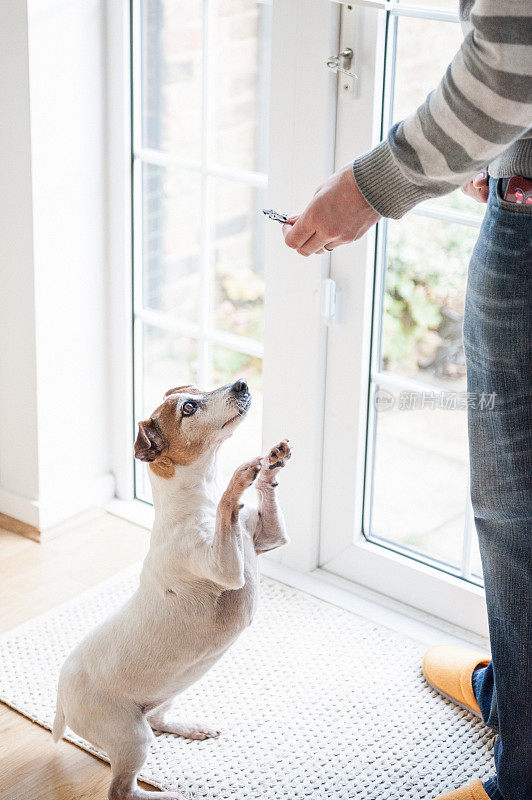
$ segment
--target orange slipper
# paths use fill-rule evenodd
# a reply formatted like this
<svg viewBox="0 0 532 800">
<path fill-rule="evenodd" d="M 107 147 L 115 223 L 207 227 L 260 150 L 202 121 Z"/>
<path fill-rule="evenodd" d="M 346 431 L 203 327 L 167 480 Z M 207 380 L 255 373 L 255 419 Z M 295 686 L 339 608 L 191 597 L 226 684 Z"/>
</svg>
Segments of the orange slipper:
<svg viewBox="0 0 532 800">
<path fill-rule="evenodd" d="M 435 645 L 424 654 L 422 665 L 424 675 L 429 684 L 447 698 L 481 717 L 480 709 L 474 695 L 472 684 L 472 675 L 476 668 L 486 666 L 490 660 L 489 656 L 482 652 L 471 649 L 450 645 Z M 466 793 L 463 798 L 470 798 Z"/>
<path fill-rule="evenodd" d="M 481 781 L 477 780 L 468 786 L 460 788 L 449 793 L 442 795 L 434 800 L 491 800 L 484 789 Z"/>
</svg>

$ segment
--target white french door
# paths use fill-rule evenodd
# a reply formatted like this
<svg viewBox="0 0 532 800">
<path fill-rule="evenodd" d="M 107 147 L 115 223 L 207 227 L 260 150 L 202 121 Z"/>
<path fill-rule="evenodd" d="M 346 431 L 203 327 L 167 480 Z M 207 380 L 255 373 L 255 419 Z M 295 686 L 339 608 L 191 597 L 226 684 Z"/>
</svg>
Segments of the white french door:
<svg viewBox="0 0 532 800">
<path fill-rule="evenodd" d="M 336 250 L 331 258 L 331 276 L 342 291 L 342 316 L 339 324 L 328 328 L 321 529 L 319 563 L 322 568 L 476 632 L 486 632 L 480 560 L 469 506 L 466 419 L 467 396 L 461 331 L 468 261 L 481 223 L 482 208 L 457 192 L 447 197 L 422 204 L 398 221 L 382 221 L 374 233 L 355 245 Z M 420 0 L 414 4 L 398 3 L 383 10 L 349 4 L 342 7 L 339 51 L 349 46 L 354 52 L 355 88 L 339 74 L 335 159 L 338 167 L 378 142 L 392 124 L 410 114 L 437 84 L 460 44 L 462 35 L 454 2 Z"/>
<path fill-rule="evenodd" d="M 296 568 L 306 570 L 316 567 L 318 551 L 326 328 L 320 315 L 320 287 L 329 270 L 326 258 L 308 265 L 282 245 L 281 229 L 261 214 L 264 207 L 297 208 L 334 166 L 335 78 L 323 65 L 338 39 L 338 9 L 327 0 L 309 4 L 298 0 L 130 0 L 131 70 L 133 257 L 132 357 L 134 421 L 142 419 L 159 403 L 165 389 L 177 383 L 195 382 L 208 388 L 241 376 L 247 379 L 253 395 L 252 413 L 222 450 L 222 469 L 226 476 L 237 465 L 287 436 L 299 443 L 299 454 L 281 487 L 294 542 L 285 557 Z M 150 502 L 149 487 L 143 465 L 135 464 L 134 497 Z M 120 452 L 131 470 L 131 427 Z M 110 40 L 121 22 L 111 14 Z M 125 415 L 121 388 L 117 423 Z M 120 496 L 131 496 L 126 479 Z"/>
</svg>

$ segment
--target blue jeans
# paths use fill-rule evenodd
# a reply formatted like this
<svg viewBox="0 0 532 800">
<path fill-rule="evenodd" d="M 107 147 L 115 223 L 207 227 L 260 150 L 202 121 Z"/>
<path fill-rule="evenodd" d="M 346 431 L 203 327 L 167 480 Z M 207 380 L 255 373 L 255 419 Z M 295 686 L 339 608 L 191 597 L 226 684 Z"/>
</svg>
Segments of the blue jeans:
<svg viewBox="0 0 532 800">
<path fill-rule="evenodd" d="M 485 722 L 499 732 L 494 751 L 496 775 L 484 785 L 491 800 L 532 800 L 532 310 L 532 206 L 514 206 L 502 200 L 506 181 L 490 179 L 489 201 L 479 237 L 470 262 L 464 324 L 464 340 L 469 393 L 495 395 L 494 404 L 478 404 L 468 412 L 472 504 L 482 558 L 493 662 L 474 675 L 474 690 Z"/>
</svg>

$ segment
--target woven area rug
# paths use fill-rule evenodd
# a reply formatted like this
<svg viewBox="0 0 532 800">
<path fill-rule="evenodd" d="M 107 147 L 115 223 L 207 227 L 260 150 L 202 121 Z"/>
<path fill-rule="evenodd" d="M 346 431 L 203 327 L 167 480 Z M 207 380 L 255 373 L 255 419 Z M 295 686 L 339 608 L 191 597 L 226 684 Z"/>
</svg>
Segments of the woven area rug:
<svg viewBox="0 0 532 800">
<path fill-rule="evenodd" d="M 196 742 L 161 733 L 153 745 L 141 777 L 156 787 L 180 791 L 193 800 L 297 800 L 396 800 L 427 800 L 491 772 L 493 735 L 478 719 L 437 695 L 424 681 L 419 666 L 424 647 L 414 641 L 275 581 L 263 578 L 261 605 L 253 624 L 212 671 L 178 699 L 183 718 L 200 718 L 214 723 L 223 730 L 219 739 Z M 140 568 L 132 568 L 0 638 L 0 700 L 41 725 L 50 729 L 54 713 L 57 676 L 65 656 L 80 638 L 134 592 Z M 106 756 L 69 731 L 66 738 L 99 757 Z"/>
</svg>

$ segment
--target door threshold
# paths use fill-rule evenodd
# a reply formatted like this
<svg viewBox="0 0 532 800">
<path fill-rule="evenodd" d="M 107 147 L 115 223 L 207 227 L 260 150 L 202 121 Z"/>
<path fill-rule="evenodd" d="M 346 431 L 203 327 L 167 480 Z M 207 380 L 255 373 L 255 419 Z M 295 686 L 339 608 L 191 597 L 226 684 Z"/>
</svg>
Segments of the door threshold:
<svg viewBox="0 0 532 800">
<path fill-rule="evenodd" d="M 265 558 L 260 561 L 262 574 L 362 617 L 413 639 L 427 646 L 444 643 L 468 647 L 477 647 L 489 652 L 489 642 L 486 638 L 437 618 L 333 574 L 324 569 L 319 568 L 307 573 L 300 572 Z"/>
</svg>

